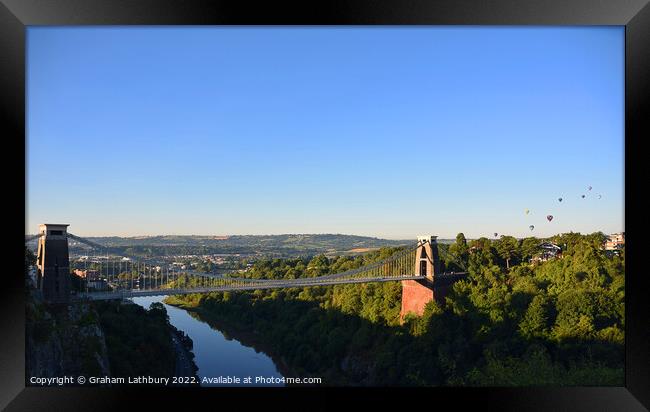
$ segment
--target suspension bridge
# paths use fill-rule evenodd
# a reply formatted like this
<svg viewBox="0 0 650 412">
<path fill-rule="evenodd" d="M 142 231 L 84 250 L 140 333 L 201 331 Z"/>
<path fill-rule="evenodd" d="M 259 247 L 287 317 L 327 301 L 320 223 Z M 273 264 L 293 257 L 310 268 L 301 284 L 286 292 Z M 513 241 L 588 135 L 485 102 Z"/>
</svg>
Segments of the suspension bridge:
<svg viewBox="0 0 650 412">
<path fill-rule="evenodd" d="M 67 225 L 42 224 L 38 235 L 26 237 L 26 242 L 38 239 L 36 286 L 48 301 L 62 303 L 71 300 L 100 300 L 125 299 L 146 296 L 158 296 L 230 291 L 305 287 L 378 282 L 401 281 L 404 289 L 403 308 L 417 313 L 422 311 L 424 304 L 434 298 L 436 290 L 444 292 L 449 285 L 465 276 L 467 271 L 445 273 L 440 271 L 439 255 L 443 254 L 448 261 L 452 261 L 465 270 L 463 262 L 443 248 L 439 248 L 435 236 L 422 236 L 413 244 L 380 261 L 361 267 L 337 273 L 291 279 L 257 279 L 245 277 L 245 273 L 222 275 L 201 272 L 178 266 L 164 256 L 148 259 L 115 253 L 107 246 L 99 244 L 67 232 Z M 86 256 L 77 256 L 71 261 L 68 251 L 69 239 L 83 244 L 90 249 Z M 82 284 L 82 291 L 71 292 L 69 282 L 71 271 L 78 276 Z"/>
</svg>

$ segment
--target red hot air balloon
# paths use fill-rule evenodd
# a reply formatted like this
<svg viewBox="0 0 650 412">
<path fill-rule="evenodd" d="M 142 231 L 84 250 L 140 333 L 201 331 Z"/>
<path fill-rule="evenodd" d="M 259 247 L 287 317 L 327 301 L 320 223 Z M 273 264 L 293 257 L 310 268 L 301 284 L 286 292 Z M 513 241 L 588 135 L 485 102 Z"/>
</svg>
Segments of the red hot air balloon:
<svg viewBox="0 0 650 412">
<path fill-rule="evenodd" d="M 552 215 L 549 215 L 548 214 L 547 219 L 549 222 L 552 221 L 553 217 Z"/>
</svg>

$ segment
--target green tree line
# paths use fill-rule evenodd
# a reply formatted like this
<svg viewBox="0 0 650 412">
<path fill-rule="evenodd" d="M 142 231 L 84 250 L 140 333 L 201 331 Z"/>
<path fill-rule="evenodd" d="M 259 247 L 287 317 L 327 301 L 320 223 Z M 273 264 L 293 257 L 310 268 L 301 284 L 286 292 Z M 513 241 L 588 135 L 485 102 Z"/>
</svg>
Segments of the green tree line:
<svg viewBox="0 0 650 412">
<path fill-rule="evenodd" d="M 244 329 L 254 330 L 259 338 L 301 374 L 330 377 L 330 384 L 387 385 L 468 385 L 472 386 L 533 385 L 623 385 L 625 313 L 624 300 L 625 250 L 616 255 L 602 250 L 603 235 L 598 233 L 587 235 L 568 233 L 545 239 L 561 246 L 561 256 L 544 262 L 531 263 L 529 259 L 539 253 L 540 238 L 519 239 L 504 236 L 496 240 L 481 238 L 469 242 L 459 233 L 454 244 L 438 246 L 449 250 L 441 262 L 446 271 L 458 269 L 458 259 L 469 269 L 469 277 L 454 284 L 443 304 L 429 303 L 422 317 L 408 316 L 400 323 L 401 285 L 395 282 L 228 293 L 216 293 L 168 298 L 168 302 L 195 311 L 206 318 L 215 317 Z M 312 258 L 269 259 L 257 261 L 246 275 L 258 278 L 292 278 L 323 275 L 362 266 L 395 253 L 396 248 L 385 248 L 362 256 L 329 258 L 321 255 Z"/>
</svg>

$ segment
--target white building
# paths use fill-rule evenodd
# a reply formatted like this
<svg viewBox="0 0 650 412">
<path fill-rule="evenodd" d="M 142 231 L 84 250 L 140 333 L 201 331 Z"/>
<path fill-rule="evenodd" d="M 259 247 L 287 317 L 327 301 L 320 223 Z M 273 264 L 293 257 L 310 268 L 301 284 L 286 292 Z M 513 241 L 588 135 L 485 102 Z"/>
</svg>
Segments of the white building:
<svg viewBox="0 0 650 412">
<path fill-rule="evenodd" d="M 550 242 L 544 242 L 539 245 L 539 253 L 532 258 L 530 262 L 542 262 L 562 256 L 561 255 L 561 248 L 557 245 Z"/>
<path fill-rule="evenodd" d="M 608 235 L 606 242 L 605 240 L 604 249 L 607 250 L 617 250 L 621 248 L 625 243 L 625 232 L 620 232 L 622 233 L 617 233 Z"/>
</svg>

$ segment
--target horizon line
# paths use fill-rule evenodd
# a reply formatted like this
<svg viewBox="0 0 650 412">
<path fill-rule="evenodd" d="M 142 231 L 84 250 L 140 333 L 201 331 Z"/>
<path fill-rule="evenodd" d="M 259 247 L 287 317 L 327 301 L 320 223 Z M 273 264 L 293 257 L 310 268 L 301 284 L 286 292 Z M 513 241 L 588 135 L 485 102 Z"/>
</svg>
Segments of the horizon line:
<svg viewBox="0 0 650 412">
<path fill-rule="evenodd" d="M 85 235 L 81 237 L 98 238 L 104 238 L 115 237 L 127 239 L 147 238 L 158 237 L 169 237 L 173 236 L 182 237 L 223 237 L 227 238 L 241 236 L 239 237 L 248 236 L 258 237 L 273 236 L 322 236 L 326 235 L 358 237 L 372 238 L 382 240 L 390 240 L 399 241 L 412 239 L 403 237 L 383 237 L 375 235 L 345 234 L 347 233 L 333 233 L 289 233 L 267 234 L 172 234 L 126 235 Z M 624 233 L 626 230 L 620 230 L 609 233 L 602 230 L 597 230 L 590 233 L 585 233 L 586 235 L 596 233 L 611 234 Z M 448 236 L 432 235 L 442 240 L 454 240 L 457 235 L 465 232 L 461 232 L 452 236 Z M 515 238 L 538 237 L 532 234 L 529 236 L 520 236 L 505 234 L 500 234 L 498 238 L 505 236 L 511 236 Z M 581 232 L 566 231 L 568 232 L 561 232 L 548 236 L 538 236 L 541 237 L 550 237 L 569 233 L 582 234 Z M 467 239 L 478 239 L 484 237 L 491 240 L 495 240 L 489 236 L 470 237 L 466 236 Z M 25 235 L 28 236 L 37 235 L 38 233 Z M 415 239 L 420 235 L 416 235 L 411 238 Z"/>
</svg>

